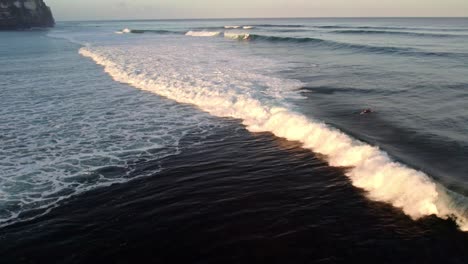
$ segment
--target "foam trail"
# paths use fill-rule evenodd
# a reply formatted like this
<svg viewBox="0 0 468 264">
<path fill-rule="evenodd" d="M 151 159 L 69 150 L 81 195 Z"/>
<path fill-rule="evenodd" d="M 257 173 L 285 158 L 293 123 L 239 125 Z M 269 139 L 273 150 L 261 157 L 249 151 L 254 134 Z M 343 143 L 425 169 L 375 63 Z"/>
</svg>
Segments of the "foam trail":
<svg viewBox="0 0 468 264">
<path fill-rule="evenodd" d="M 221 32 L 217 32 L 201 31 L 188 31 L 185 35 L 189 36 L 202 37 L 210 37 L 217 36 L 221 34 Z"/>
<path fill-rule="evenodd" d="M 135 71 L 127 64 L 125 59 L 116 59 L 107 52 L 97 51 L 90 48 L 80 48 L 80 54 L 93 60 L 100 65 L 117 81 L 130 84 L 140 89 L 149 91 L 179 102 L 196 105 L 201 109 L 215 116 L 241 119 L 250 132 L 270 132 L 279 137 L 294 141 L 300 141 L 304 147 L 326 156 L 331 166 L 350 168 L 346 174 L 354 185 L 367 191 L 369 199 L 389 203 L 398 208 L 413 219 L 418 219 L 425 216 L 434 215 L 444 219 L 450 218 L 454 219 L 462 230 L 468 231 L 467 209 L 459 205 L 444 187 L 438 185 L 425 174 L 394 161 L 384 152 L 378 148 L 359 141 L 333 128 L 291 110 L 284 104 L 278 103 L 271 104 L 246 93 L 234 90 L 218 90 L 209 86 L 193 85 L 168 77 L 160 77 L 148 76 Z M 463 203 L 467 202 L 466 197 L 462 197 Z"/>
<path fill-rule="evenodd" d="M 224 26 L 225 29 L 236 29 L 240 28 L 240 26 Z"/>
</svg>

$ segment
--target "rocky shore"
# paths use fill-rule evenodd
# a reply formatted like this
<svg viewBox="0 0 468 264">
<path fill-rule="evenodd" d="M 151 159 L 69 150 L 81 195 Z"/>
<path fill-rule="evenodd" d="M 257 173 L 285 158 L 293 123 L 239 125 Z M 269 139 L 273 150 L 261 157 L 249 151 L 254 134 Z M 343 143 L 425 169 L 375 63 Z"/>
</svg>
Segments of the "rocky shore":
<svg viewBox="0 0 468 264">
<path fill-rule="evenodd" d="M 0 0 L 0 30 L 14 30 L 29 29 L 35 27 L 53 27 L 55 24 L 51 9 L 45 4 L 43 0 Z"/>
</svg>

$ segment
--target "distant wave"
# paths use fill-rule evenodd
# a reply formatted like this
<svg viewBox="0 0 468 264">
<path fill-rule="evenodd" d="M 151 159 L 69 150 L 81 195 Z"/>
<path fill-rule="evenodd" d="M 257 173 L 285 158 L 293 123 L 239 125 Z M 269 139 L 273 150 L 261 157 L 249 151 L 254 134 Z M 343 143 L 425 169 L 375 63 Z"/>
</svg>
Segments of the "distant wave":
<svg viewBox="0 0 468 264">
<path fill-rule="evenodd" d="M 384 46 L 374 46 L 362 44 L 355 44 L 309 37 L 286 37 L 254 34 L 242 33 L 235 33 L 219 31 L 196 31 L 192 30 L 187 32 L 163 30 L 155 30 L 125 29 L 116 33 L 122 34 L 126 33 L 139 34 L 147 33 L 162 34 L 177 34 L 195 37 L 214 37 L 223 36 L 229 39 L 255 42 L 256 41 L 261 41 L 275 43 L 285 43 L 306 44 L 318 46 L 322 46 L 334 49 L 343 49 L 352 50 L 358 52 L 365 52 L 385 54 L 399 54 L 413 56 L 447 57 L 460 58 L 468 58 L 468 54 L 462 53 L 439 52 L 423 51 L 411 48 Z M 337 31 L 342 34 L 387 34 L 388 31 L 376 31 L 360 30 L 353 33 L 349 33 L 350 30 Z M 409 32 L 388 32 L 390 34 L 414 34 Z"/>
<path fill-rule="evenodd" d="M 362 94 L 377 93 L 382 92 L 376 89 L 363 89 L 346 87 L 342 87 L 320 86 L 315 86 L 317 87 L 310 86 L 306 86 L 299 89 L 304 92 L 306 91 L 318 94 L 325 94 L 329 95 L 337 93 L 349 93 Z M 384 91 L 385 93 L 389 93 L 388 91 Z"/>
<path fill-rule="evenodd" d="M 290 24 L 257 24 L 253 26 L 260 27 L 266 27 L 264 28 L 273 27 L 277 27 L 282 28 L 280 27 L 287 28 L 298 28 L 305 27 L 304 25 L 300 25 L 298 24 L 294 25 Z"/>
<path fill-rule="evenodd" d="M 246 29 L 246 30 L 255 28 L 255 26 L 247 25 L 228 25 L 224 26 L 218 26 L 200 27 L 192 28 L 192 30 L 197 31 L 208 31 L 225 30 L 239 29 L 238 30 Z"/>
<path fill-rule="evenodd" d="M 222 33 L 217 31 L 212 32 L 208 31 L 188 31 L 185 35 L 189 36 L 202 37 L 209 37 L 218 36 Z"/>
<path fill-rule="evenodd" d="M 303 32 L 309 32 L 314 30 L 309 29 L 293 28 L 286 28 L 284 29 L 275 29 L 274 32 L 288 33 Z"/>
<path fill-rule="evenodd" d="M 468 54 L 462 53 L 440 52 L 423 51 L 411 48 L 396 47 L 388 46 L 374 46 L 362 44 L 355 44 L 321 39 L 317 38 L 305 37 L 301 38 L 273 36 L 250 34 L 248 38 L 244 38 L 244 40 L 255 41 L 262 41 L 274 43 L 286 43 L 307 44 L 327 47 L 333 49 L 343 49 L 352 50 L 358 52 L 363 52 L 385 54 L 397 54 L 413 56 L 424 56 L 439 57 L 468 58 Z"/>
<path fill-rule="evenodd" d="M 158 30 L 140 29 L 130 29 L 126 28 L 124 29 L 115 33 L 120 34 L 127 34 L 131 33 L 136 34 L 150 33 L 161 34 L 180 34 L 183 32 L 164 30 Z"/>
<path fill-rule="evenodd" d="M 224 37 L 226 38 L 238 40 L 248 40 L 250 38 L 250 34 L 242 34 L 234 33 L 224 32 Z"/>
<path fill-rule="evenodd" d="M 365 26 L 349 26 L 331 25 L 327 25 L 323 26 L 315 26 L 316 28 L 329 29 L 373 29 L 392 30 L 402 30 L 406 29 L 408 30 L 417 29 L 421 30 L 420 28 L 416 28 L 398 27 L 388 27 L 382 26 L 384 27 Z"/>
<path fill-rule="evenodd" d="M 399 31 L 395 31 L 373 30 L 337 30 L 335 31 L 331 31 L 332 33 L 343 34 L 355 34 L 364 35 L 368 34 L 375 35 L 373 34 L 380 35 L 378 34 L 387 35 L 402 35 L 407 36 L 428 37 L 463 37 L 463 35 L 445 34 L 429 33 L 415 32 Z"/>
<path fill-rule="evenodd" d="M 246 26 L 224 26 L 224 29 L 253 29 L 254 27 L 255 26 L 250 26 L 244 25 Z"/>
<path fill-rule="evenodd" d="M 332 25 L 326 25 L 322 26 L 314 26 L 315 28 L 326 29 L 364 29 L 373 30 L 408 30 L 429 31 L 448 31 L 461 32 L 468 31 L 468 28 L 435 28 L 413 27 L 403 27 L 371 26 L 352 26 Z"/>
<path fill-rule="evenodd" d="M 248 39 L 252 41 L 266 41 L 275 43 L 276 42 L 280 42 L 299 43 L 319 43 L 326 42 L 325 40 L 316 38 L 308 37 L 287 37 L 275 36 L 265 35 L 251 34 L 249 38 Z"/>
</svg>

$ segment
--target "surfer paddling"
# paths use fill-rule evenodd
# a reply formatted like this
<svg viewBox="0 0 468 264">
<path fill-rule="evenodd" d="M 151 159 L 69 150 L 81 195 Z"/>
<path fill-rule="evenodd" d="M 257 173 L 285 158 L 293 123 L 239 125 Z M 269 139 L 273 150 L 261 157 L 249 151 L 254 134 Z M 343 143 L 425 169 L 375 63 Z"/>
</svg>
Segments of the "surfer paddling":
<svg viewBox="0 0 468 264">
<path fill-rule="evenodd" d="M 362 110 L 360 114 L 360 115 L 369 114 L 373 112 L 372 109 L 368 108 L 367 108 L 363 110 Z"/>
</svg>

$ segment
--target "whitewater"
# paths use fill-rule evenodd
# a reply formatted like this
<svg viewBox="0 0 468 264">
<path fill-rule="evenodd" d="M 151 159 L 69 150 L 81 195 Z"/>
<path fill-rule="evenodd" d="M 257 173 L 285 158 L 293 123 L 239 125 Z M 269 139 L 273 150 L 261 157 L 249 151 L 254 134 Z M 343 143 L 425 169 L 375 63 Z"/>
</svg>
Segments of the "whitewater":
<svg viewBox="0 0 468 264">
<path fill-rule="evenodd" d="M 298 90 L 301 86 L 299 82 L 269 76 L 267 71 L 259 69 L 268 65 L 275 65 L 274 61 L 261 58 L 249 57 L 231 51 L 218 49 L 205 40 L 187 42 L 189 38 L 200 36 L 207 37 L 219 36 L 220 32 L 204 32 L 188 31 L 185 36 L 179 36 L 175 39 L 166 40 L 161 38 L 156 41 L 141 39 L 124 40 L 109 44 L 92 43 L 85 47 L 80 48 L 79 53 L 102 66 L 109 75 L 116 81 L 129 84 L 138 89 L 145 90 L 181 103 L 194 105 L 213 116 L 239 119 L 251 133 L 268 132 L 274 135 L 288 140 L 301 142 L 304 148 L 323 155 L 331 166 L 346 168 L 346 175 L 354 186 L 365 190 L 369 199 L 390 204 L 400 209 L 407 215 L 416 220 L 431 215 L 444 219 L 453 219 L 462 231 L 468 231 L 468 214 L 466 197 L 452 192 L 423 172 L 396 161 L 380 148 L 358 140 L 323 122 L 301 114 L 289 101 L 300 97 Z M 238 38 L 236 34 L 226 33 L 227 38 Z"/>
</svg>

